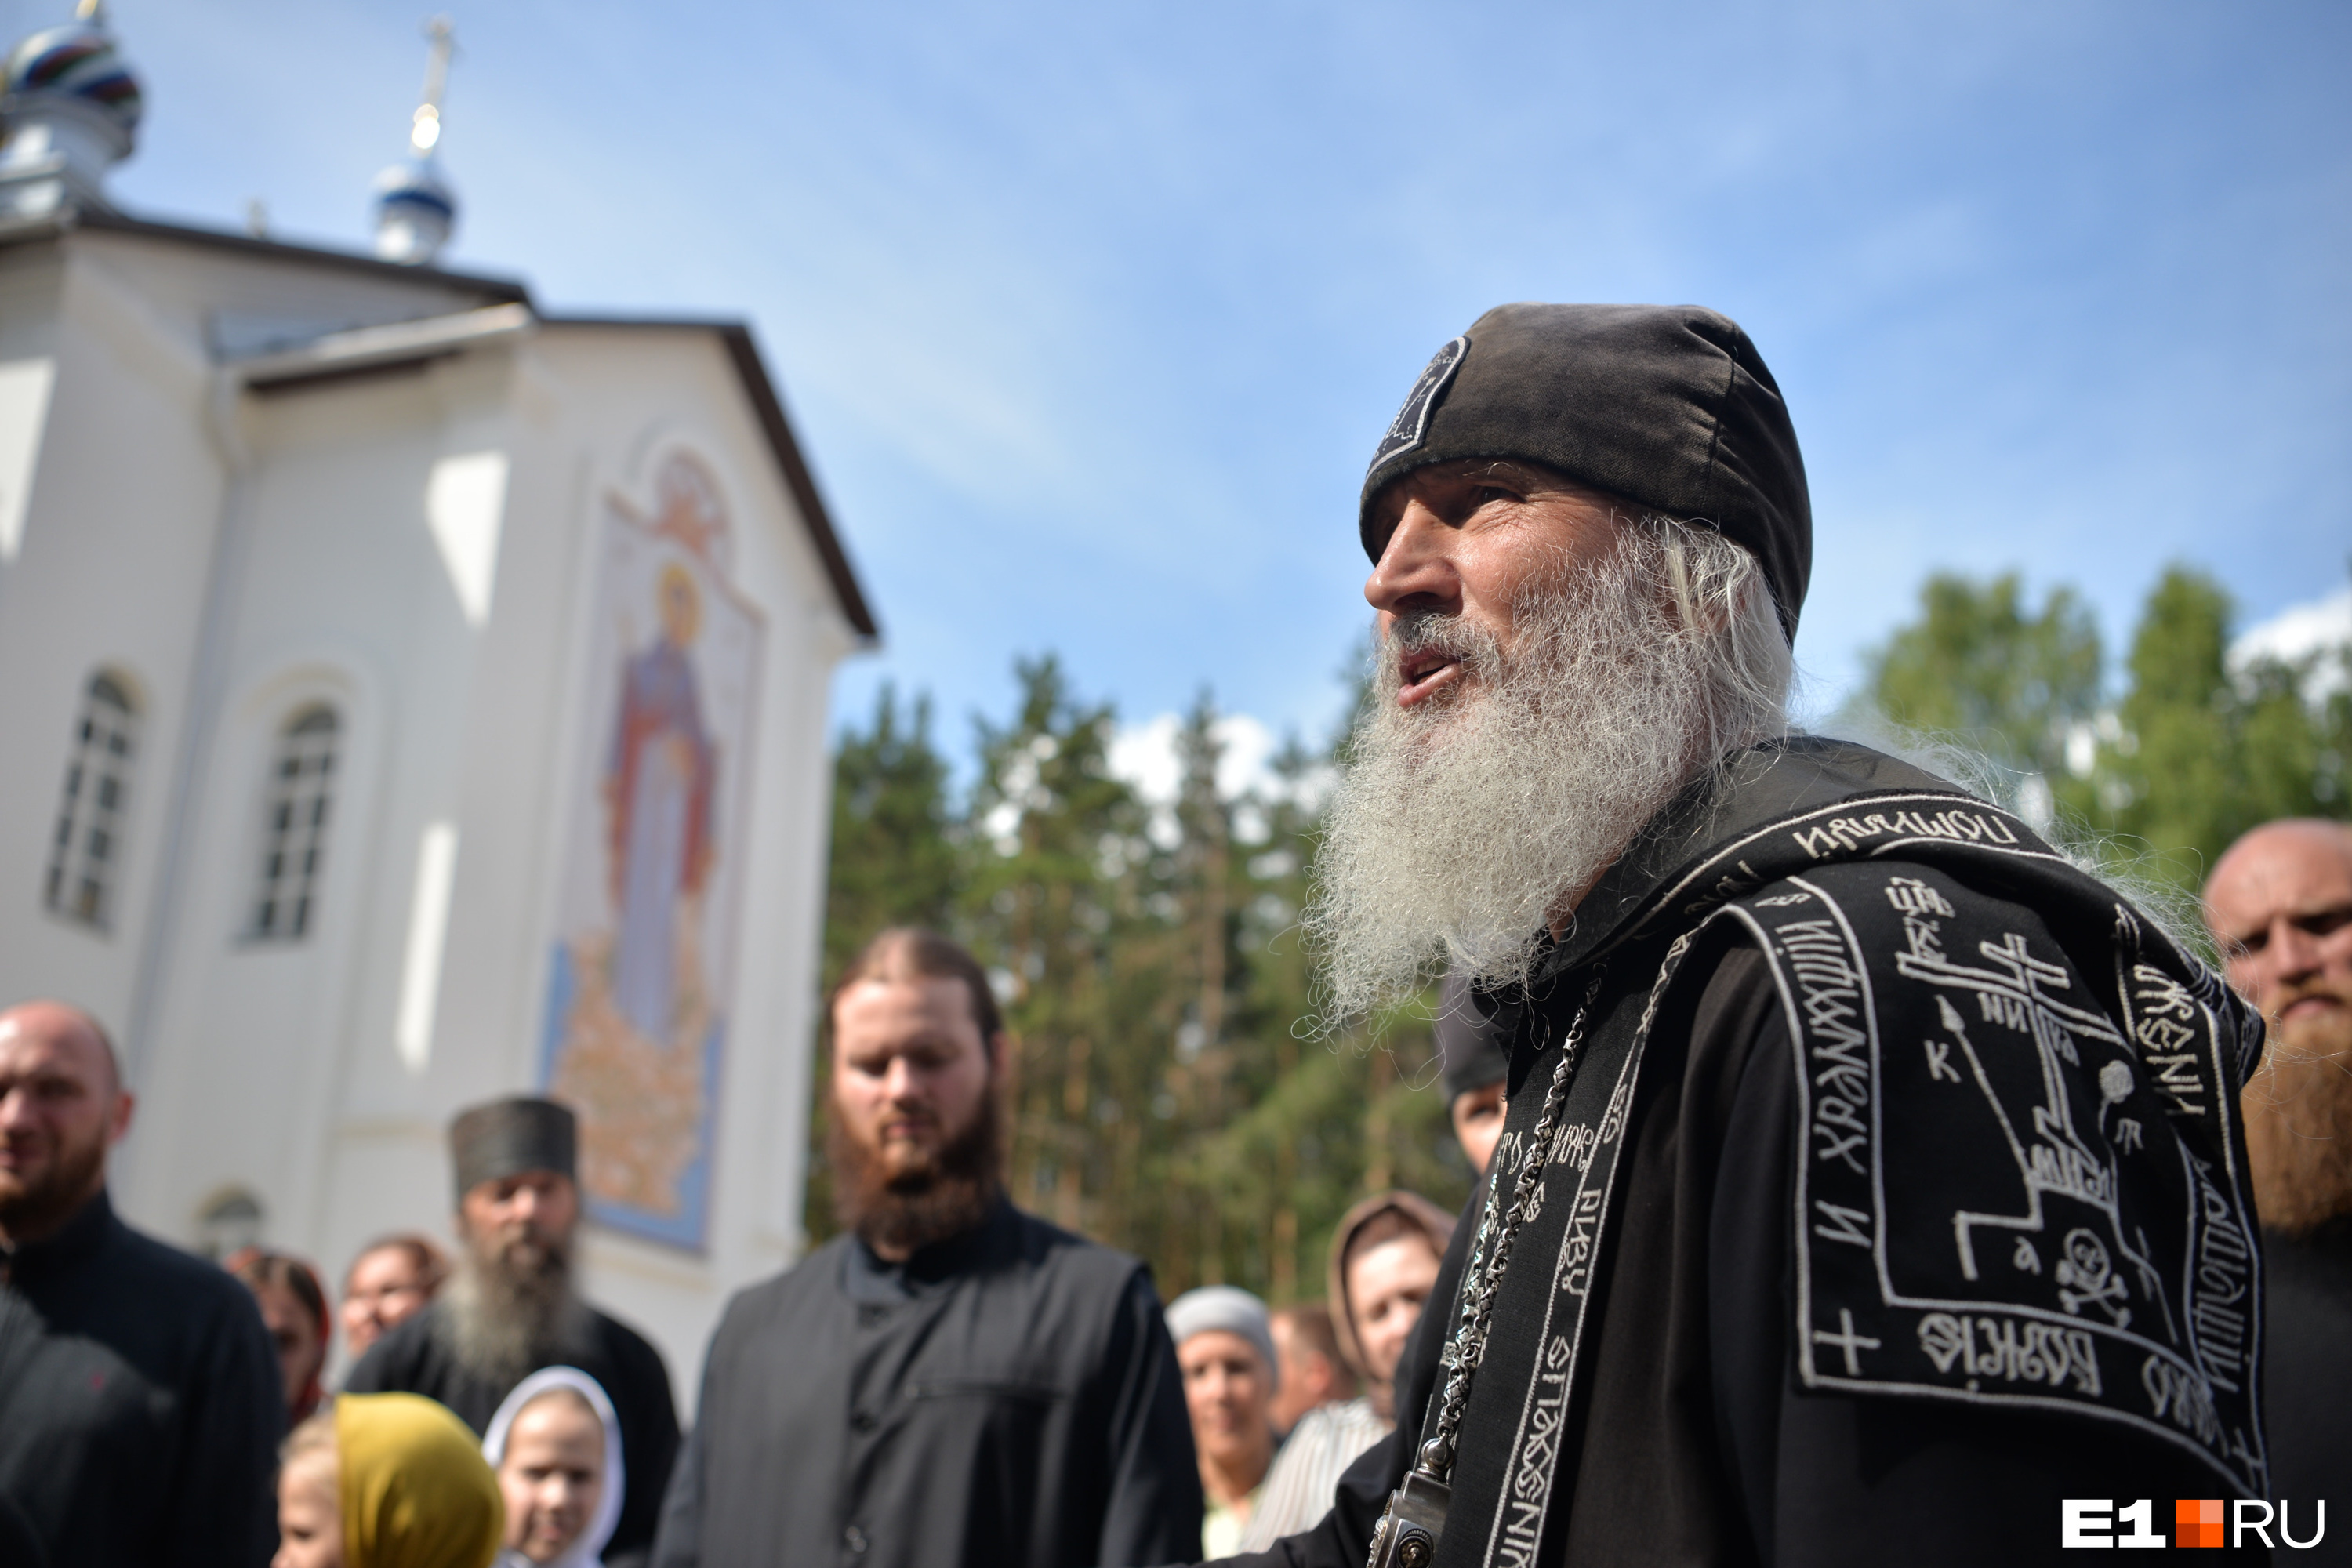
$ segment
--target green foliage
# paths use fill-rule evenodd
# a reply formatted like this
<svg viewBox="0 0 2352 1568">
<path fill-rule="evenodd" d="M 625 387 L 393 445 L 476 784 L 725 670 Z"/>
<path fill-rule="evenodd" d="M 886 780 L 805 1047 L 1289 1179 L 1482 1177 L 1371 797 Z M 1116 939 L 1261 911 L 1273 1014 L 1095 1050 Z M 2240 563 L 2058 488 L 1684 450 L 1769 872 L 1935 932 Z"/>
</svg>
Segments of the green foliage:
<svg viewBox="0 0 2352 1568">
<path fill-rule="evenodd" d="M 2038 614 L 2026 606 L 2015 573 L 1982 584 L 1938 574 L 1922 588 L 1921 615 L 1871 657 L 1863 698 L 1882 714 L 1908 728 L 1952 735 L 2042 784 L 2058 815 L 2184 890 L 2194 890 L 2218 855 L 2242 832 L 2279 816 L 2347 816 L 2346 762 L 2352 757 L 2352 697 L 2339 691 L 2321 701 L 2312 662 L 2295 668 L 2265 660 L 2232 672 L 2228 663 L 2234 609 L 2220 586 L 2193 568 L 2170 567 L 2147 598 L 2124 665 L 2126 686 L 2116 701 L 2104 702 L 2098 637 L 2086 608 L 2068 588 L 2052 589 Z"/>
<path fill-rule="evenodd" d="M 1931 576 L 1921 590 L 1922 618 L 1900 629 L 1873 658 L 1867 693 L 1881 711 L 1915 729 L 1955 735 L 2018 768 L 2057 774 L 2070 729 L 2094 715 L 2100 695 L 2102 652 L 2095 622 L 2088 607 L 2068 588 L 2053 589 L 2037 614 L 2025 606 L 2020 575 L 2011 572 L 1982 584 L 1946 573 Z"/>
<path fill-rule="evenodd" d="M 2129 745 L 2103 759 L 2103 826 L 2138 837 L 2160 856 L 2186 861 L 2173 874 L 2194 881 L 2237 832 L 2259 820 L 2242 815 L 2243 802 L 2231 799 L 2243 760 L 2236 752 L 2243 711 L 2225 668 L 2231 608 L 2220 587 L 2202 575 L 2177 567 L 2167 571 L 2147 601 L 2128 657 L 2130 689 L 2117 709 Z"/>
<path fill-rule="evenodd" d="M 1179 736 L 1181 784 L 1172 805 L 1155 809 L 1108 771 L 1113 710 L 1080 700 L 1056 660 L 1017 664 L 1019 699 L 1009 721 L 975 725 L 973 787 L 951 804 L 947 759 L 933 748 L 922 703 L 908 728 L 887 689 L 869 727 L 845 734 L 836 758 L 835 836 L 826 931 L 827 979 L 882 924 L 919 920 L 964 940 L 997 979 L 1013 1046 L 1007 1084 L 1009 1187 L 1023 1207 L 1150 1259 L 1164 1294 L 1222 1279 L 1283 1300 L 1319 1297 L 1330 1229 L 1358 1196 L 1397 1184 L 1456 1207 L 1471 1182 L 1439 1099 L 1427 1024 L 1397 1026 L 1377 1050 L 1358 1040 L 1307 1044 L 1295 1031 L 1307 1009 L 1307 975 L 1295 932 L 1317 826 L 1305 786 L 1328 762 L 1293 740 L 1273 763 L 1285 786 L 1268 799 L 1220 792 L 1216 710 L 1203 693 Z M 834 1229 L 821 1128 L 826 1066 L 818 1063 L 806 1226 L 813 1239 Z"/>
<path fill-rule="evenodd" d="M 845 734 L 835 759 L 827 915 L 824 936 L 822 986 L 827 995 L 863 942 L 877 931 L 901 923 L 942 928 L 950 924 L 962 878 L 949 803 L 949 767 L 930 739 L 931 709 L 927 695 L 916 698 L 910 718 L 902 718 L 895 688 L 884 683 L 869 730 Z M 824 1152 L 826 1054 L 821 1050 L 808 1121 L 810 1158 L 803 1211 L 830 1224 L 835 1192 Z"/>
<path fill-rule="evenodd" d="M 931 710 L 928 695 L 916 698 L 910 721 L 902 721 L 896 690 L 887 682 L 879 694 L 872 729 L 845 736 L 835 756 L 824 973 L 828 989 L 868 933 L 896 924 L 942 926 L 950 920 L 961 882 L 959 858 L 950 837 L 949 768 L 930 741 Z"/>
<path fill-rule="evenodd" d="M 2177 565 L 2166 573 L 2148 600 L 2129 656 L 2130 689 L 2117 708 L 2123 731 L 2095 766 L 2101 809 L 2092 818 L 2101 829 L 2141 839 L 2182 886 L 2195 886 L 2229 843 L 2252 827 L 2281 816 L 2345 816 L 2344 765 L 2351 738 L 2342 693 L 2325 705 L 2310 700 L 2310 670 L 2263 661 L 2233 676 L 2225 664 L 2234 612 L 2225 593 L 2204 574 Z"/>
</svg>

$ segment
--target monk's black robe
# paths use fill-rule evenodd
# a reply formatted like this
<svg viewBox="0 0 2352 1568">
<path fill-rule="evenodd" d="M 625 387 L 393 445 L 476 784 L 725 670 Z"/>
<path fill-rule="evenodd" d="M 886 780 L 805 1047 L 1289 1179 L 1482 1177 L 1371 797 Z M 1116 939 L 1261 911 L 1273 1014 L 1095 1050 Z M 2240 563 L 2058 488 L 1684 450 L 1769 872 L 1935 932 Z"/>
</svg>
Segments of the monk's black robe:
<svg viewBox="0 0 2352 1568">
<path fill-rule="evenodd" d="M 0 1491 L 58 1568 L 132 1568 L 205 1563 L 261 1568 L 277 1547 L 274 1473 L 286 1414 L 276 1355 L 249 1290 L 218 1268 L 141 1234 L 121 1222 L 103 1191 L 54 1235 L 0 1258 Z"/>
<path fill-rule="evenodd" d="M 568 1364 L 586 1373 L 604 1387 L 614 1408 L 621 1436 L 626 1484 L 622 1512 L 604 1557 L 609 1568 L 630 1568 L 644 1562 L 652 1542 L 664 1489 L 677 1450 L 679 1429 L 668 1375 L 658 1352 L 633 1329 L 590 1307 L 570 1342 L 545 1354 L 541 1365 Z M 404 1392 L 429 1396 L 451 1409 L 478 1433 L 484 1433 L 513 1384 L 482 1378 L 458 1361 L 447 1346 L 437 1303 L 385 1335 L 356 1363 L 344 1387 L 351 1393 Z"/>
<path fill-rule="evenodd" d="M 1122 1568 L 1193 1561 L 1199 1554 L 1202 1495 L 1175 1354 L 1148 1270 L 1139 1261 L 1057 1229 L 1000 1199 L 983 1226 L 889 1266 L 852 1237 L 836 1237 L 783 1275 L 736 1295 L 710 1343 L 696 1424 L 673 1483 L 654 1561 L 662 1568 L 726 1568 L 833 1563 L 886 1568 L 947 1568 L 984 1563 L 1016 1568 Z"/>
<path fill-rule="evenodd" d="M 2352 1499 L 2352 1217 L 2338 1217 L 2305 1235 L 2265 1232 L 2267 1358 L 2265 1386 L 2274 1492 L 2289 1509 L 2286 1531 L 2295 1540 L 2309 1540 L 2317 1523 L 2315 1500 Z M 2281 1553 L 2279 1560 L 2315 1568 L 2352 1566 L 2352 1500 L 2331 1504 L 2327 1533 L 2315 1549 Z"/>
<path fill-rule="evenodd" d="M 1507 1199 L 1574 1017 L 1587 1012 L 1572 1092 L 1507 1269 L 1464 1419 L 1438 1564 L 1956 1564 L 2059 1561 L 2062 1498 L 2150 1499 L 2156 1531 L 2169 1535 L 2175 1499 L 2260 1495 L 2266 1486 L 2259 1404 L 2260 1273 L 2235 1093 L 2259 1047 L 2259 1019 L 2114 893 L 2068 867 L 2014 818 L 1864 748 L 1805 739 L 1749 752 L 1692 788 L 1595 887 L 1527 989 L 1479 998 L 1510 1041 L 1509 1113 L 1493 1178 Z M 1399 1377 L 1400 1430 L 1349 1470 L 1324 1522 L 1260 1561 L 1360 1568 L 1372 1525 L 1433 1423 L 1484 1187 L 1467 1210 Z"/>
</svg>

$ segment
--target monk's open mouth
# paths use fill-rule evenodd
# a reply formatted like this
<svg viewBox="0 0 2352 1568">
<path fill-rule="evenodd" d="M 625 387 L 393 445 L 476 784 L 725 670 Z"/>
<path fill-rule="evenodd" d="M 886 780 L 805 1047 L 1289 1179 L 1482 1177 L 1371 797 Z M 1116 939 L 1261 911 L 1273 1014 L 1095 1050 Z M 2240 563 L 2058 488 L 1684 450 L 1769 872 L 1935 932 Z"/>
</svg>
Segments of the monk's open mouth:
<svg viewBox="0 0 2352 1568">
<path fill-rule="evenodd" d="M 1458 656 L 1440 648 L 1424 648 L 1405 653 L 1400 657 L 1401 683 L 1397 699 L 1400 706 L 1410 707 L 1424 700 L 1458 679 L 1463 667 Z"/>
</svg>

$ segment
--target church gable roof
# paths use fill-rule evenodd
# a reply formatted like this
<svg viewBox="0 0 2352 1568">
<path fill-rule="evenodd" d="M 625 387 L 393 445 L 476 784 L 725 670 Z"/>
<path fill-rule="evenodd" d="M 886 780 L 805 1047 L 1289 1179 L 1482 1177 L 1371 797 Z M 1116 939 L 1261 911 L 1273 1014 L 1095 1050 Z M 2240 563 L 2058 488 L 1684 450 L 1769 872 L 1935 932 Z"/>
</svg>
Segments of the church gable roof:
<svg viewBox="0 0 2352 1568">
<path fill-rule="evenodd" d="M 861 638 L 870 641 L 879 638 L 878 626 L 803 454 L 779 394 L 746 322 L 731 319 L 563 315 L 540 318 L 546 327 L 705 332 L 715 336 L 736 373 L 744 395 L 777 463 L 780 475 L 809 531 L 810 538 L 845 617 Z"/>
<path fill-rule="evenodd" d="M 0 247 L 57 240 L 78 228 L 146 239 L 268 262 L 337 271 L 378 281 L 419 286 L 442 298 L 411 320 L 338 331 L 260 353 L 236 354 L 247 387 L 267 394 L 286 392 L 418 359 L 443 356 L 530 326 L 698 332 L 713 334 L 730 363 L 845 618 L 861 640 L 878 639 L 878 624 L 831 518 L 748 323 L 723 318 L 540 315 L 523 282 L 241 234 L 129 217 L 117 213 L 81 209 L 40 223 L 0 226 Z M 449 312 L 446 302 L 453 293 L 471 306 Z"/>
<path fill-rule="evenodd" d="M 529 302 L 529 289 L 518 279 L 387 261 L 359 253 L 292 243 L 269 237 L 132 217 L 115 212 L 82 208 L 38 224 L 15 225 L 0 230 L 0 246 L 51 238 L 77 228 L 147 238 L 259 259 L 279 260 L 311 268 L 339 270 L 384 280 L 427 284 L 479 296 L 483 303 Z"/>
</svg>

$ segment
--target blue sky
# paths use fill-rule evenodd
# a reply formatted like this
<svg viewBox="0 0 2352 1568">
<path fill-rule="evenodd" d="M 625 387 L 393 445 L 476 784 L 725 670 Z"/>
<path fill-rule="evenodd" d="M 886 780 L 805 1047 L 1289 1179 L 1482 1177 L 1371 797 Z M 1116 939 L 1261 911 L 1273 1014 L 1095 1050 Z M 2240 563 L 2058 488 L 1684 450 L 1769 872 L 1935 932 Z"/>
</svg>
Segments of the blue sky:
<svg viewBox="0 0 2352 1568">
<path fill-rule="evenodd" d="M 971 710 L 1003 711 L 1015 654 L 1058 649 L 1081 684 L 1138 723 L 1212 687 L 1223 706 L 1319 736 L 1338 711 L 1341 668 L 1364 622 L 1354 495 L 1370 446 L 1430 352 L 1491 303 L 1517 299 L 1699 301 L 1737 317 L 1774 366 L 1807 449 L 1817 519 L 1816 570 L 1798 651 L 1818 702 L 1833 700 L 1933 569 L 2005 570 L 2085 590 L 2117 647 L 2156 573 L 2177 558 L 2217 574 L 2253 622 L 2338 588 L 2352 544 L 2352 9 L 2338 4 L 1297 5 L 907 4 L 896 7 L 451 1 L 461 46 L 448 100 L 443 163 L 464 205 L 451 264 L 524 276 L 546 308 L 739 314 L 753 321 L 886 629 L 887 646 L 836 678 L 839 711 L 862 715 L 883 678 L 933 692 L 954 745 Z M 257 196 L 283 238 L 362 245 L 369 178 L 400 150 L 423 67 L 423 5 L 402 0 L 115 0 L 112 18 L 149 91 L 142 148 L 113 187 L 132 211 L 233 227 Z M 11 36 L 65 15 L 66 0 L 0 0 Z"/>
</svg>

